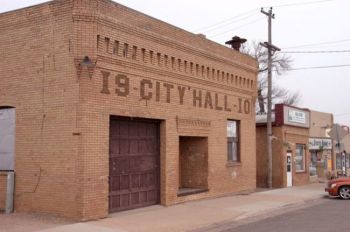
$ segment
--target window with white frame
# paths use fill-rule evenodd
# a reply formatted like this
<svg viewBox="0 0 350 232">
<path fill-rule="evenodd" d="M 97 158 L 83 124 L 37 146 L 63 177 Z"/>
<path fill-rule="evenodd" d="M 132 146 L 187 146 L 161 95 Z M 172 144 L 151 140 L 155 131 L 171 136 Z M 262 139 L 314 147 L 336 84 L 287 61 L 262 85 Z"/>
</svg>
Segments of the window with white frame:
<svg viewBox="0 0 350 232">
<path fill-rule="evenodd" d="M 301 144 L 296 144 L 295 157 L 295 164 L 296 172 L 305 172 L 305 145 Z"/>
<path fill-rule="evenodd" d="M 227 148 L 228 162 L 241 162 L 240 157 L 239 132 L 239 121 L 232 120 L 228 120 L 227 123 Z"/>
</svg>

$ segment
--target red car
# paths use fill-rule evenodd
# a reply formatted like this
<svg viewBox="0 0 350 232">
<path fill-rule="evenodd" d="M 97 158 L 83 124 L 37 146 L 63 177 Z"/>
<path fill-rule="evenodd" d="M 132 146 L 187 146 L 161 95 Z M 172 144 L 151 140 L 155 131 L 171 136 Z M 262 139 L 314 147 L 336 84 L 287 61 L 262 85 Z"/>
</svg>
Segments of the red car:
<svg viewBox="0 0 350 232">
<path fill-rule="evenodd" d="M 343 199 L 350 199 L 350 178 L 340 178 L 331 180 L 327 183 L 327 188 L 326 186 L 325 191 L 329 193 L 330 196 L 338 196 L 342 198 Z"/>
</svg>

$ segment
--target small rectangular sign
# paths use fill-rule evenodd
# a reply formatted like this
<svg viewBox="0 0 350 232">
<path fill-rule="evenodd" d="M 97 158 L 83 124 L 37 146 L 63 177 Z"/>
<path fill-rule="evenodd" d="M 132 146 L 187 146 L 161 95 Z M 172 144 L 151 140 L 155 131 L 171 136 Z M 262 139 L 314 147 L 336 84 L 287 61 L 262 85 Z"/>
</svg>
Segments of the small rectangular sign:
<svg viewBox="0 0 350 232">
<path fill-rule="evenodd" d="M 332 140 L 327 138 L 309 138 L 309 150 L 331 150 L 332 148 Z"/>
<path fill-rule="evenodd" d="M 304 124 L 306 123 L 306 116 L 305 112 L 289 109 L 288 110 L 288 121 L 293 123 L 297 123 Z"/>
</svg>

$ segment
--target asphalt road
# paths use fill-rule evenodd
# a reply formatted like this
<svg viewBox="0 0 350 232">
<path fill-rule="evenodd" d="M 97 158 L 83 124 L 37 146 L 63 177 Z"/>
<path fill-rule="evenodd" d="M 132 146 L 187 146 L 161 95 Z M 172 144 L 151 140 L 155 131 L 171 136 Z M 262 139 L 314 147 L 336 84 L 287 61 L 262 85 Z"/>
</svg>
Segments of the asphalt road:
<svg viewBox="0 0 350 232">
<path fill-rule="evenodd" d="M 237 226 L 237 223 L 222 225 L 217 227 L 215 231 L 228 232 L 306 232 L 325 232 L 350 231 L 350 200 L 332 199 L 322 199 L 317 202 L 307 204 L 286 213 L 281 212 L 275 216 L 268 216 L 264 215 L 262 220 L 251 222 L 240 223 L 241 225 Z"/>
</svg>

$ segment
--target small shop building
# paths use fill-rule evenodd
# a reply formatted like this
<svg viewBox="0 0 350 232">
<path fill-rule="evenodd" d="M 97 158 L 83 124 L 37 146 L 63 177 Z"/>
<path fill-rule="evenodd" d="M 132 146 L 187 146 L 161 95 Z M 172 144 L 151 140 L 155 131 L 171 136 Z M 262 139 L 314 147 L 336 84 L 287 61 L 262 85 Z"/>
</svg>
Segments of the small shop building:
<svg viewBox="0 0 350 232">
<path fill-rule="evenodd" d="M 255 103 L 257 88 L 257 61 L 235 50 L 208 40 L 204 36 L 193 34 L 108 0 L 55 0 L 40 5 L 0 14 L 0 51 L 1 55 L 0 110 L 0 144 L 7 144 L 0 147 L 0 171 L 15 173 L 14 210 L 18 212 L 42 212 L 55 214 L 79 220 L 88 220 L 106 217 L 109 213 L 156 204 L 167 206 L 191 200 L 224 195 L 256 188 Z M 279 130 L 281 137 L 298 145 L 291 145 L 290 150 L 281 145 L 280 163 L 291 152 L 296 162 L 293 183 L 303 182 L 305 161 L 305 146 L 304 132 L 308 126 L 306 122 L 301 126 L 289 125 L 286 121 Z M 0 185 L 5 186 L 5 175 L 0 175 Z M 306 120 L 309 112 L 301 110 L 302 116 Z M 276 184 L 285 184 L 284 180 L 276 178 Z M 0 193 L 5 195 L 6 189 L 2 187 Z M 0 196 L 0 203 L 5 202 Z"/>
<path fill-rule="evenodd" d="M 309 168 L 310 178 L 310 182 L 315 182 L 329 178 L 333 170 L 333 156 L 334 158 L 333 140 L 329 133 L 334 125 L 333 114 L 329 113 L 321 112 L 310 110 L 310 134 L 308 147 L 310 154 L 310 163 Z"/>
<path fill-rule="evenodd" d="M 333 155 L 333 168 L 334 172 L 333 175 L 338 177 L 345 176 L 350 176 L 350 133 L 349 126 L 342 125 L 338 124 L 334 124 L 331 128 L 329 132 L 329 134 L 333 139 L 333 146 L 334 150 Z"/>
<path fill-rule="evenodd" d="M 303 185 L 309 183 L 309 168 L 310 158 L 308 146 L 309 142 L 310 114 L 310 110 L 295 107 L 283 104 L 276 104 L 272 117 L 272 187 L 278 188 Z M 267 140 L 266 115 L 256 115 L 256 140 L 257 144 L 256 148 L 257 158 L 257 187 L 267 187 L 268 169 Z"/>
</svg>

